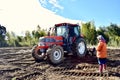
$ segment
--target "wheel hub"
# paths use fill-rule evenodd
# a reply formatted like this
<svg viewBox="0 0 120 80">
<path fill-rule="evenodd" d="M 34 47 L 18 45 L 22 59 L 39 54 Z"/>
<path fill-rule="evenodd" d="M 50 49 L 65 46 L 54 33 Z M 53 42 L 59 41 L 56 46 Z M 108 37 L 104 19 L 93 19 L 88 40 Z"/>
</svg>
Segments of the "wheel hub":
<svg viewBox="0 0 120 80">
<path fill-rule="evenodd" d="M 85 49 L 85 45 L 84 42 L 80 42 L 78 45 L 78 50 L 80 54 L 84 54 Z"/>
<path fill-rule="evenodd" d="M 59 60 L 61 57 L 61 51 L 59 49 L 55 51 L 53 55 L 55 60 Z"/>
</svg>

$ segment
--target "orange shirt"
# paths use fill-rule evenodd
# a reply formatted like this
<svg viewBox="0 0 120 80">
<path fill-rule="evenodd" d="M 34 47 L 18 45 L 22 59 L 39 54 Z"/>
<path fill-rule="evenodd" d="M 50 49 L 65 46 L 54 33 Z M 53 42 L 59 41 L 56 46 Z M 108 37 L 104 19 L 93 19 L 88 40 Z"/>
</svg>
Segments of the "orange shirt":
<svg viewBox="0 0 120 80">
<path fill-rule="evenodd" d="M 97 57 L 100 58 L 106 58 L 107 56 L 107 47 L 105 42 L 103 41 L 99 41 L 97 48 L 96 47 L 97 53 Z"/>
</svg>

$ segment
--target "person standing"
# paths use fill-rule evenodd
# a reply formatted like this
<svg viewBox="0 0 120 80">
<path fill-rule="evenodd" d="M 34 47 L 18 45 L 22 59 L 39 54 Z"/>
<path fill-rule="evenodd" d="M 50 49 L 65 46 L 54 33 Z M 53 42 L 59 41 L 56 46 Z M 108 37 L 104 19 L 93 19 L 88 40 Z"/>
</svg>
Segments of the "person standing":
<svg viewBox="0 0 120 80">
<path fill-rule="evenodd" d="M 106 70 L 106 66 L 107 52 L 107 47 L 106 42 L 103 36 L 101 35 L 100 34 L 97 38 L 99 42 L 96 48 L 97 53 L 97 57 L 99 66 L 99 72 L 102 73 L 104 69 L 105 70 Z"/>
</svg>

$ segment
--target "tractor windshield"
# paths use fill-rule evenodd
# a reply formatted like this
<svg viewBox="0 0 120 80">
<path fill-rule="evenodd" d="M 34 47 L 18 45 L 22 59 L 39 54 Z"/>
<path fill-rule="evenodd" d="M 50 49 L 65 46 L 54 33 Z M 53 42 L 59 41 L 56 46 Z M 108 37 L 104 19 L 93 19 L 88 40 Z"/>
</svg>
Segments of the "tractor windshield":
<svg viewBox="0 0 120 80">
<path fill-rule="evenodd" d="M 65 36 L 66 32 L 67 34 L 66 26 L 58 26 L 60 27 L 56 27 L 56 36 Z"/>
</svg>

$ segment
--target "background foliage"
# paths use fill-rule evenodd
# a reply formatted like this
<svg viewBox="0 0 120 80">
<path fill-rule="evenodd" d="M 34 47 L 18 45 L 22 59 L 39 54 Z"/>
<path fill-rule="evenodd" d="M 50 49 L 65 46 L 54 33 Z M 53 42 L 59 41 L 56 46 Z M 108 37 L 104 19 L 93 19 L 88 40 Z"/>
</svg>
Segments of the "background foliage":
<svg viewBox="0 0 120 80">
<path fill-rule="evenodd" d="M 82 22 L 81 30 L 81 34 L 83 34 L 86 41 L 88 45 L 97 45 L 98 40 L 97 39 L 96 37 L 99 35 L 103 35 L 106 40 L 106 41 L 109 47 L 110 46 L 115 47 L 119 47 L 120 45 L 120 25 L 114 24 L 112 23 L 108 26 L 104 26 L 96 27 L 94 23 L 94 21 L 89 21 L 91 22 L 83 23 Z M 40 29 L 42 28 L 38 25 L 36 28 L 38 29 L 32 31 L 32 32 L 27 31 L 25 32 L 25 36 L 18 36 L 13 32 L 8 32 L 6 33 L 7 37 L 7 38 L 2 37 L 1 33 L 0 35 L 0 47 L 14 47 L 19 46 L 17 47 L 28 46 L 32 46 L 38 43 L 39 37 L 41 37 L 47 35 L 47 31 L 43 29 Z"/>
<path fill-rule="evenodd" d="M 102 26 L 104 27 L 100 26 L 97 30 L 94 24 L 95 23 L 91 21 L 91 22 L 84 23 L 83 22 L 81 31 L 82 33 L 85 37 L 87 43 L 91 45 L 96 45 L 97 41 L 98 42 L 96 37 L 99 35 L 103 35 L 109 47 L 110 46 L 115 47 L 119 47 L 120 45 L 120 25 L 114 24 L 112 23 L 108 26 Z"/>
<path fill-rule="evenodd" d="M 38 30 L 34 30 L 31 32 L 27 31 L 25 32 L 25 36 L 18 36 L 13 32 L 7 32 L 6 35 L 6 39 L 4 38 L 2 38 L 2 41 L 0 38 L 0 42 L 3 43 L 3 41 L 6 42 L 8 48 L 9 47 L 16 47 L 29 46 L 29 47 L 34 45 L 38 43 L 39 39 L 39 37 L 45 36 L 47 32 L 46 30 L 42 29 L 41 28 L 38 24 L 37 29 Z M 5 45 L 0 45 L 0 47 L 7 47 Z"/>
</svg>

